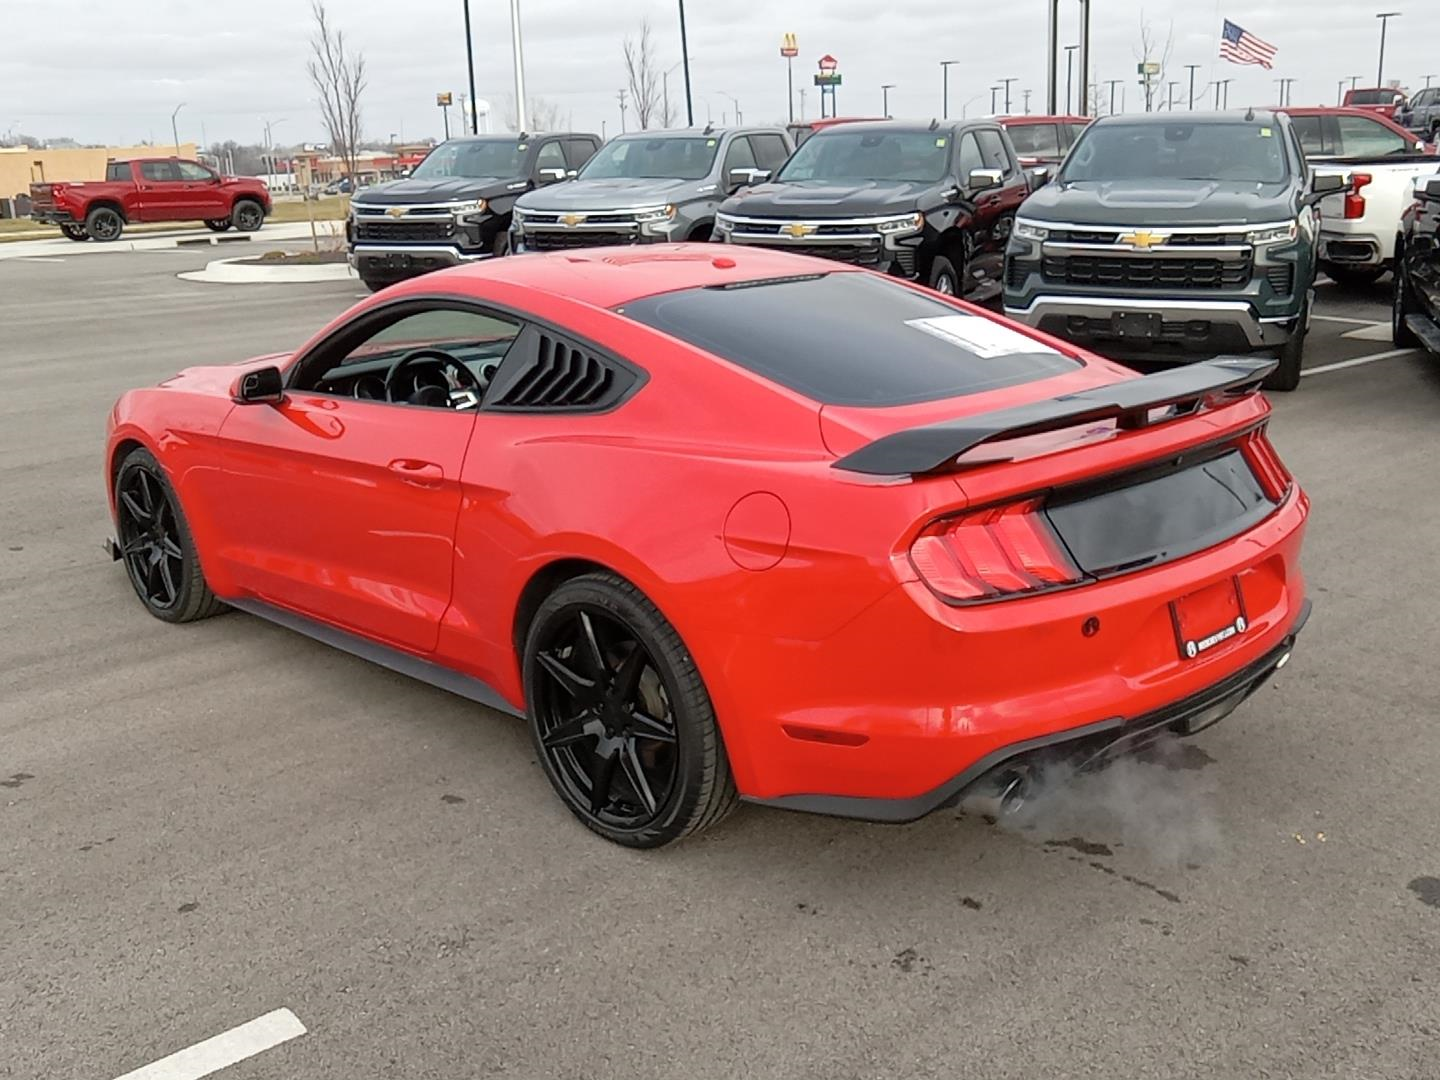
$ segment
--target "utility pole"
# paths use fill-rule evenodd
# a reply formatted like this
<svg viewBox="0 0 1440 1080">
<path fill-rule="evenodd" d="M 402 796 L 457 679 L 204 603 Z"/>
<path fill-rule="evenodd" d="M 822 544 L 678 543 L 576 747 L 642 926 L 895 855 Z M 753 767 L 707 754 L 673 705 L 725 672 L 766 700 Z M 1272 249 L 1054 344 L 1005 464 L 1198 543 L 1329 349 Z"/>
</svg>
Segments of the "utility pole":
<svg viewBox="0 0 1440 1080">
<path fill-rule="evenodd" d="M 990 115 L 996 115 L 996 95 L 1001 90 L 1001 86 L 994 86 L 990 87 L 991 99 Z"/>
<path fill-rule="evenodd" d="M 896 88 L 896 84 L 882 84 L 882 116 L 886 119 L 891 118 L 888 103 L 888 93 L 890 89 Z"/>
<path fill-rule="evenodd" d="M 1234 82 L 1233 78 L 1215 80 L 1216 96 L 1216 106 L 1217 111 L 1228 107 L 1228 87 L 1229 83 Z"/>
<path fill-rule="evenodd" d="M 1401 16 L 1402 12 L 1390 12 L 1378 13 L 1375 17 L 1381 20 L 1381 28 L 1379 54 L 1376 83 L 1377 87 L 1383 87 L 1383 71 L 1386 35 L 1386 30 L 1389 18 Z"/>
<path fill-rule="evenodd" d="M 942 69 L 942 118 L 948 119 L 948 67 L 959 63 L 959 61 L 953 60 L 946 60 L 939 62 Z"/>
<path fill-rule="evenodd" d="M 1112 79 L 1107 81 L 1110 89 L 1109 96 L 1110 114 L 1115 116 L 1116 110 L 1115 87 L 1124 80 Z"/>
<path fill-rule="evenodd" d="M 512 40 L 516 103 L 517 127 L 521 133 L 527 130 L 527 111 L 524 78 L 523 49 L 519 5 L 519 0 L 510 0 Z"/>
<path fill-rule="evenodd" d="M 678 0 L 682 55 L 686 97 L 687 119 L 687 126 L 694 127 L 694 119 L 687 37 L 686 30 L 684 0 Z"/>
<path fill-rule="evenodd" d="M 1013 82 L 1018 81 L 1018 77 L 1008 77 L 997 80 L 1003 85 L 1004 91 L 1004 100 L 1005 114 L 1009 115 L 1011 111 L 1011 96 L 1010 87 Z"/>
<path fill-rule="evenodd" d="M 1023 110 L 1025 115 L 1030 115 L 1030 97 L 1032 92 L 1028 87 L 1022 91 L 1023 101 Z"/>
<path fill-rule="evenodd" d="M 1188 108 L 1193 111 L 1194 107 L 1195 93 L 1195 71 L 1203 65 L 1197 64 L 1188 64 L 1183 66 L 1189 71 L 1189 83 Z"/>
<path fill-rule="evenodd" d="M 1343 78 L 1338 80 L 1337 91 L 1337 106 L 1342 105 L 1345 84 L 1347 80 Z"/>
<path fill-rule="evenodd" d="M 473 50 L 471 32 L 471 24 L 469 0 L 463 0 L 464 12 L 465 37 L 469 83 L 469 98 L 472 103 L 476 100 Z M 471 134 L 478 134 L 478 116 L 472 108 L 471 115 Z M 464 104 L 462 99 L 462 128 L 464 125 Z"/>
<path fill-rule="evenodd" d="M 178 112 L 184 107 L 185 103 L 183 102 L 176 106 L 172 113 L 172 136 L 174 143 L 175 151 L 175 155 L 179 157 L 179 146 L 177 122 Z"/>
<path fill-rule="evenodd" d="M 1432 75 L 1424 75 L 1425 81 L 1425 89 L 1430 88 L 1431 80 L 1440 76 Z M 203 131 L 203 124 L 202 129 Z"/>
<path fill-rule="evenodd" d="M 1089 116 L 1089 88 L 1091 79 L 1090 30 L 1090 0 L 1080 0 L 1079 50 L 1078 71 L 1079 88 L 1078 113 Z"/>
<path fill-rule="evenodd" d="M 1167 88 L 1166 107 L 1167 111 L 1173 112 L 1173 93 L 1174 87 L 1179 83 L 1175 80 L 1169 80 L 1167 83 Z"/>
<path fill-rule="evenodd" d="M 1054 115 L 1057 109 L 1057 95 L 1056 80 L 1058 55 L 1057 48 L 1058 44 L 1059 0 L 1048 0 L 1047 6 L 1048 10 L 1046 48 L 1046 74 L 1047 114 Z"/>
<path fill-rule="evenodd" d="M 1066 84 L 1065 115 L 1071 115 L 1072 88 L 1072 70 L 1075 51 L 1079 48 L 1078 44 L 1065 46 L 1066 58 Z"/>
<path fill-rule="evenodd" d="M 617 95 L 618 99 L 621 119 L 621 133 L 626 133 L 626 90 L 623 88 L 619 90 Z"/>
</svg>

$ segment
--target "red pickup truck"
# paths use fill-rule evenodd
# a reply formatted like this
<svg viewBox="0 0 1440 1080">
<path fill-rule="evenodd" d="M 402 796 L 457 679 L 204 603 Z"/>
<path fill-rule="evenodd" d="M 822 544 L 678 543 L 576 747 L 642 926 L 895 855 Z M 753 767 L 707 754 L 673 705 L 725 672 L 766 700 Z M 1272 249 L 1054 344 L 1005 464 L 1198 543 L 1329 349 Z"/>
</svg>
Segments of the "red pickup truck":
<svg viewBox="0 0 1440 1080">
<path fill-rule="evenodd" d="M 40 183 L 31 185 L 32 220 L 59 226 L 67 237 L 80 242 L 90 238 L 103 243 L 118 239 L 127 223 L 200 220 L 216 233 L 234 227 L 242 231 L 258 230 L 273 206 L 265 182 L 250 178 L 223 177 L 198 162 L 170 157 L 108 162 L 105 181 Z"/>
</svg>

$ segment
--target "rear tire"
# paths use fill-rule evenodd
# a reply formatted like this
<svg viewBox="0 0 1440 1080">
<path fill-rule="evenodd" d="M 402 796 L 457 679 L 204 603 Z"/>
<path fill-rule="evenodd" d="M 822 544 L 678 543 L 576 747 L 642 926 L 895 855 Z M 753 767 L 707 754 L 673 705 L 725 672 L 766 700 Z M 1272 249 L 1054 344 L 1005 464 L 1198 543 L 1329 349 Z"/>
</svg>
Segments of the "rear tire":
<svg viewBox="0 0 1440 1080">
<path fill-rule="evenodd" d="M 509 230 L 508 227 L 496 233 L 492 240 L 491 249 L 492 257 L 502 257 L 510 254 L 511 247 Z"/>
<path fill-rule="evenodd" d="M 1304 347 L 1308 331 L 1310 312 L 1310 302 L 1307 298 L 1297 321 L 1296 331 L 1282 348 L 1278 350 L 1279 365 L 1264 381 L 1263 385 L 1266 390 L 1285 392 L 1293 391 L 1298 388 L 1300 382 Z"/>
<path fill-rule="evenodd" d="M 575 816 L 600 836 L 626 847 L 653 849 L 716 824 L 735 807 L 738 797 L 713 707 L 698 670 L 678 633 L 635 586 L 609 573 L 591 573 L 564 582 L 542 602 L 526 634 L 523 662 L 527 715 L 536 752 L 556 793 Z"/>
<path fill-rule="evenodd" d="M 64 236 L 72 241 L 83 242 L 89 240 L 89 235 L 84 225 L 77 224 L 69 225 L 60 225 L 60 227 Z"/>
<path fill-rule="evenodd" d="M 1410 285 L 1403 258 L 1403 252 L 1397 248 L 1395 259 L 1394 278 L 1392 292 L 1392 342 L 1398 348 L 1415 348 L 1420 346 L 1419 339 L 1406 323 L 1406 317 L 1420 312 Z"/>
<path fill-rule="evenodd" d="M 959 297 L 961 279 L 959 270 L 949 257 L 937 255 L 932 259 L 927 284 L 931 289 L 944 295 Z"/>
<path fill-rule="evenodd" d="M 1344 288 L 1359 288 L 1372 284 L 1385 274 L 1386 267 L 1356 267 L 1325 263 L 1321 268 L 1336 284 Z"/>
<path fill-rule="evenodd" d="M 243 232 L 253 232 L 258 230 L 262 227 L 264 220 L 264 210 L 260 203 L 252 199 L 241 199 L 236 202 L 232 210 L 230 220 L 236 229 Z"/>
<path fill-rule="evenodd" d="M 119 238 L 123 233 L 124 221 L 120 213 L 109 207 L 97 207 L 87 214 L 85 226 L 87 235 L 98 242 L 110 242 Z"/>
<path fill-rule="evenodd" d="M 221 219 L 207 219 L 204 223 L 207 228 L 214 232 L 219 233 L 229 230 L 232 226 L 232 221 L 226 217 Z"/>
<path fill-rule="evenodd" d="M 142 447 L 132 450 L 123 460 L 115 476 L 117 535 L 125 568 L 138 598 L 154 618 L 171 623 L 184 623 L 213 616 L 226 606 L 213 594 L 203 576 L 193 539 L 178 499 L 163 470 L 150 452 Z"/>
</svg>

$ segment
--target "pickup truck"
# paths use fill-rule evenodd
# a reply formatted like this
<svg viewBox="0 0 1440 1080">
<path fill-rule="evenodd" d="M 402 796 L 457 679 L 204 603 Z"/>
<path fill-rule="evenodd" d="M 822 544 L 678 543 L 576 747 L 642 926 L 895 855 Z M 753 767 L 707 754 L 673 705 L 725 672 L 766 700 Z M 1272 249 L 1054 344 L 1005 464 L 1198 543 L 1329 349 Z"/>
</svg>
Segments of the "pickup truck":
<svg viewBox="0 0 1440 1080">
<path fill-rule="evenodd" d="M 36 183 L 31 185 L 32 220 L 59 226 L 66 237 L 76 241 L 110 242 L 120 237 L 126 225 L 134 223 L 201 220 L 214 232 L 235 228 L 246 232 L 258 230 L 272 209 L 271 196 L 264 182 L 253 178 L 222 176 L 195 161 L 170 157 L 109 161 L 105 181 Z"/>
<path fill-rule="evenodd" d="M 763 170 L 753 173 L 754 182 L 724 202 L 716 215 L 714 240 L 791 251 L 869 267 L 921 282 L 938 291 L 982 302 L 998 296 L 1004 247 L 1015 212 L 1030 189 L 1004 128 L 992 120 L 931 120 L 929 124 L 894 121 L 842 123 L 812 133 L 771 180 Z"/>
<path fill-rule="evenodd" d="M 710 240 L 717 205 L 748 179 L 751 169 L 774 171 L 788 158 L 793 148 L 788 134 L 781 128 L 747 128 L 719 129 L 707 125 L 704 129 L 633 133 L 612 139 L 586 163 L 572 182 L 527 192 L 516 201 L 512 215 L 511 250 L 516 253 L 605 245 Z"/>
<path fill-rule="evenodd" d="M 1428 138 L 1432 143 L 1440 140 L 1440 86 L 1421 89 L 1404 105 L 1397 109 L 1394 118 L 1396 123 L 1411 131 Z"/>
<path fill-rule="evenodd" d="M 1356 287 L 1376 281 L 1392 266 L 1401 213 L 1410 204 L 1413 181 L 1440 169 L 1440 159 L 1428 153 L 1423 141 L 1388 118 L 1356 108 L 1307 107 L 1286 109 L 1307 160 L 1319 171 L 1343 176 L 1343 190 L 1321 201 L 1320 267 L 1337 285 Z"/>
<path fill-rule="evenodd" d="M 1289 120 L 1283 113 L 1250 110 L 1245 113 L 1123 114 L 1098 119 L 1083 131 L 1051 183 L 1032 194 L 1021 207 L 1010 235 L 1004 274 L 1004 311 L 1010 318 L 1118 356 L 1184 361 L 1237 352 L 1274 352 L 1281 361 L 1265 382 L 1268 389 L 1293 390 L 1298 384 L 1311 307 L 1318 229 L 1315 203 L 1344 184 L 1340 176 L 1312 177 Z"/>
<path fill-rule="evenodd" d="M 602 144 L 597 135 L 581 133 L 517 134 L 458 137 L 446 141 L 432 149 L 407 178 L 363 188 L 352 197 L 347 227 L 350 263 L 370 290 L 437 269 L 507 254 L 514 204 L 527 191 L 572 179 Z"/>
<path fill-rule="evenodd" d="M 1405 105 L 1406 95 L 1402 90 L 1392 87 L 1380 88 L 1353 88 L 1345 92 L 1342 101 L 1342 106 L 1366 110 L 1390 118 Z"/>
<path fill-rule="evenodd" d="M 1406 209 L 1401 220 L 1401 234 L 1397 241 L 1392 303 L 1392 340 L 1400 348 L 1422 347 L 1432 354 L 1440 355 L 1440 175 L 1417 180 L 1414 200 Z"/>
</svg>

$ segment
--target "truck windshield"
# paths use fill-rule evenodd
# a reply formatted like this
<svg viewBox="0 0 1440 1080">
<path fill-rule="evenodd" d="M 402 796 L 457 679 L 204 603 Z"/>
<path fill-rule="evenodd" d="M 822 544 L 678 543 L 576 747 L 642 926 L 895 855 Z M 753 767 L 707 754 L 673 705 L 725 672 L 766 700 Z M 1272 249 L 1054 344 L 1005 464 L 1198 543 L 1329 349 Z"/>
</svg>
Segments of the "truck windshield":
<svg viewBox="0 0 1440 1080">
<path fill-rule="evenodd" d="M 523 173 L 523 158 L 526 145 L 512 139 L 453 140 L 442 144 L 434 149 L 413 171 L 412 177 L 422 179 L 512 177 Z"/>
<path fill-rule="evenodd" d="M 1364 90 L 1354 90 L 1347 96 L 1346 101 L 1348 105 L 1390 105 L 1398 103 L 1404 97 L 1398 91 L 1390 89 L 1368 89 Z"/>
<path fill-rule="evenodd" d="M 620 138 L 610 142 L 591 158 L 579 174 L 581 179 L 620 178 L 658 178 L 698 180 L 708 175 L 717 152 L 719 139 L 710 137 L 681 137 L 647 138 Z"/>
<path fill-rule="evenodd" d="M 950 139 L 946 133 L 878 131 L 863 132 L 846 131 L 842 128 L 818 133 L 806 140 L 775 178 L 783 182 L 815 180 L 857 180 L 937 182 L 945 176 L 948 163 Z"/>
<path fill-rule="evenodd" d="M 1263 121 L 1237 122 L 1174 124 L 1144 123 L 1094 124 L 1077 141 L 1058 176 L 1062 182 L 1133 180 L 1211 180 L 1278 184 L 1288 177 L 1281 130 Z"/>
</svg>

